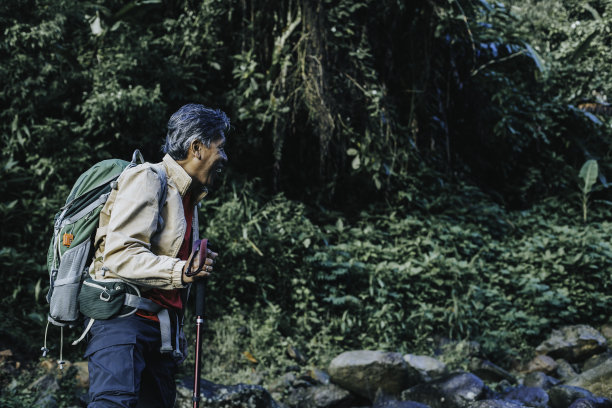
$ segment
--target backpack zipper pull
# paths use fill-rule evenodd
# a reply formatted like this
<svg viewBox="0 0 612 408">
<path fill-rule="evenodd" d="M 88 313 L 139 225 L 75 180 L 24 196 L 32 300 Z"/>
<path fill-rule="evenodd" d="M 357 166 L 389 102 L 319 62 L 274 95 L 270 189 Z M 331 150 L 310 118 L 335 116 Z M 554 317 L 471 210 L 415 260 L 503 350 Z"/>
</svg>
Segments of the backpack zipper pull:
<svg viewBox="0 0 612 408">
<path fill-rule="evenodd" d="M 49 320 L 47 320 L 46 329 L 45 327 L 44 343 L 40 350 L 43 352 L 42 355 L 42 357 L 46 357 L 49 350 L 46 345 L 47 345 L 47 337 L 49 325 Z"/>
<path fill-rule="evenodd" d="M 60 358 L 57 362 L 59 366 L 60 370 L 63 370 L 66 363 L 63 359 L 63 337 L 64 339 L 63 332 L 63 327 L 64 329 L 63 325 L 60 330 L 61 334 L 60 343 Z"/>
</svg>

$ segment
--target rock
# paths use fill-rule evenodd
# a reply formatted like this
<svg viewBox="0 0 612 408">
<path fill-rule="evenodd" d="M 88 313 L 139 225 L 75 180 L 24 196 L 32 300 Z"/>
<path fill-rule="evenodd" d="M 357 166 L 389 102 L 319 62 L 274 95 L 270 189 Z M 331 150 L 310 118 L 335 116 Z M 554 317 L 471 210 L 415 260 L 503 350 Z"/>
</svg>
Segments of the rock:
<svg viewBox="0 0 612 408">
<path fill-rule="evenodd" d="M 566 381 L 571 379 L 578 375 L 578 374 L 574 367 L 569 363 L 563 359 L 557 359 L 556 362 L 557 364 L 556 377 L 562 380 L 562 381 Z"/>
<path fill-rule="evenodd" d="M 504 400 L 518 403 L 528 407 L 539 408 L 544 408 L 548 407 L 549 397 L 544 389 L 537 387 L 520 386 L 507 392 L 503 396 Z"/>
<path fill-rule="evenodd" d="M 311 379 L 307 377 L 306 378 L 302 377 L 298 377 L 292 384 L 292 388 L 308 388 L 314 385 Z"/>
<path fill-rule="evenodd" d="M 523 381 L 523 385 L 529 387 L 538 387 L 546 390 L 560 383 L 560 380 L 549 376 L 542 372 L 535 371 L 537 372 L 530 373 L 526 375 Z"/>
<path fill-rule="evenodd" d="M 47 393 L 43 395 L 42 395 L 36 400 L 32 406 L 32 408 L 57 408 L 58 406 L 55 396 L 51 393 Z"/>
<path fill-rule="evenodd" d="M 494 390 L 498 392 L 496 393 L 502 392 L 506 392 L 511 389 L 513 388 L 513 384 L 512 384 L 507 380 L 503 379 L 494 385 Z"/>
<path fill-rule="evenodd" d="M 607 343 L 605 337 L 591 326 L 585 325 L 576 325 L 574 326 L 566 326 L 560 329 L 553 331 L 549 338 L 539 345 L 536 349 L 537 354 L 546 354 L 554 358 L 563 358 L 570 362 L 582 361 L 590 356 L 604 351 Z"/>
<path fill-rule="evenodd" d="M 401 401 L 392 399 L 378 405 L 373 405 L 373 408 L 431 408 L 427 405 L 412 401 Z"/>
<path fill-rule="evenodd" d="M 612 408 L 612 403 L 610 400 L 602 398 L 580 398 L 572 403 L 569 408 Z"/>
<path fill-rule="evenodd" d="M 209 408 L 281 408 L 278 404 L 263 387 L 255 385 L 249 385 L 241 384 L 228 386 L 213 383 L 205 380 L 200 380 L 202 400 L 200 405 Z M 193 390 L 183 385 L 177 386 L 177 399 L 174 408 L 192 408 L 193 404 L 192 400 Z M 189 380 L 186 384 L 193 384 Z"/>
<path fill-rule="evenodd" d="M 554 359 L 546 355 L 538 355 L 528 363 L 528 366 L 526 372 L 529 373 L 538 371 L 547 374 L 551 374 L 555 373 L 558 366 Z"/>
<path fill-rule="evenodd" d="M 566 383 L 569 385 L 584 388 L 588 390 L 594 394 L 608 398 L 612 398 L 612 358 L 609 359 L 589 370 L 583 372 Z"/>
<path fill-rule="evenodd" d="M 402 392 L 402 400 L 407 400 L 414 401 L 426 404 L 433 408 L 466 408 L 472 402 L 486 397 L 489 391 L 482 380 L 476 376 L 470 373 L 456 373 L 442 379 L 433 381 L 425 384 L 420 384 Z"/>
<path fill-rule="evenodd" d="M 582 371 L 586 371 L 591 369 L 603 363 L 607 360 L 612 357 L 612 351 L 608 350 L 607 352 L 599 354 L 592 356 L 582 364 Z"/>
<path fill-rule="evenodd" d="M 338 408 L 351 406 L 356 399 L 350 392 L 339 387 L 334 384 L 329 384 L 309 388 L 308 391 L 311 397 L 310 399 L 312 402 L 314 407 L 319 408 L 337 407 Z"/>
<path fill-rule="evenodd" d="M 418 372 L 407 365 L 403 359 L 401 354 L 381 351 L 367 351 L 351 351 L 343 353 L 333 359 L 329 367 L 329 373 L 332 382 L 356 394 L 373 401 L 376 391 L 380 388 L 387 394 L 395 396 L 399 395 L 401 391 L 418 382 Z"/>
<path fill-rule="evenodd" d="M 293 373 L 287 373 L 282 376 L 274 381 L 274 382 L 270 387 L 270 392 L 281 392 L 285 389 L 292 387 L 293 382 L 296 380 L 296 375 Z"/>
<path fill-rule="evenodd" d="M 27 389 L 32 391 L 39 392 L 46 390 L 56 391 L 59 389 L 59 385 L 54 375 L 50 374 L 46 374 L 36 380 L 27 387 Z"/>
<path fill-rule="evenodd" d="M 54 394 L 60 389 L 59 384 L 56 378 L 53 374 L 45 374 L 27 387 L 27 389 L 35 392 L 36 394 L 35 403 L 31 406 L 34 408 L 56 408 L 58 405 Z"/>
<path fill-rule="evenodd" d="M 330 383 L 330 378 L 329 374 L 321 370 L 314 368 L 310 370 L 307 373 L 309 377 L 310 378 L 317 383 L 322 385 L 326 385 Z"/>
<path fill-rule="evenodd" d="M 492 400 L 483 400 L 474 402 L 469 405 L 468 408 L 524 408 L 525 406 L 515 402 L 510 401 L 496 400 L 490 399 Z"/>
<path fill-rule="evenodd" d="M 511 374 L 507 371 L 491 362 L 487 360 L 477 359 L 472 359 L 470 366 L 470 371 L 477 376 L 485 381 L 494 382 L 498 382 L 502 380 L 506 380 L 513 384 L 517 384 L 517 379 Z"/>
<path fill-rule="evenodd" d="M 291 345 L 288 345 L 286 350 L 287 356 L 301 364 L 302 364 L 306 363 L 306 359 L 300 351 L 296 348 Z"/>
<path fill-rule="evenodd" d="M 334 384 L 329 384 L 305 388 L 295 389 L 287 399 L 287 403 L 290 407 L 305 408 L 347 408 L 356 405 L 358 398 L 345 389 L 341 388 Z"/>
<path fill-rule="evenodd" d="M 428 406 L 417 402 L 411 401 L 400 401 L 386 395 L 381 391 L 379 390 L 376 395 L 372 408 L 431 408 Z"/>
<path fill-rule="evenodd" d="M 405 362 L 419 373 L 420 381 L 427 382 L 440 377 L 447 374 L 448 371 L 446 365 L 437 359 L 428 356 L 424 356 L 409 354 L 405 354 L 403 358 Z"/>
<path fill-rule="evenodd" d="M 587 390 L 582 388 L 566 385 L 558 385 L 548 390 L 549 399 L 551 408 L 568 408 L 572 403 L 578 399 L 583 398 L 589 399 L 594 396 Z"/>
</svg>

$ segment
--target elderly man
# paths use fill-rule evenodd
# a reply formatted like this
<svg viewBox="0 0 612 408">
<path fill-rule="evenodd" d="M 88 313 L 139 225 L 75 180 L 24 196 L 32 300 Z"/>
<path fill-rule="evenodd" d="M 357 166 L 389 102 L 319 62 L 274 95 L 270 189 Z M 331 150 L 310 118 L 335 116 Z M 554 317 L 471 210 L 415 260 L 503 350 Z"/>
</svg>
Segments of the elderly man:
<svg viewBox="0 0 612 408">
<path fill-rule="evenodd" d="M 138 311 L 132 315 L 93 322 L 85 355 L 89 361 L 91 407 L 172 407 L 176 396 L 174 376 L 178 363 L 184 359 L 186 347 L 182 331 L 183 309 L 189 284 L 210 274 L 217 254 L 209 250 L 204 265 L 199 265 L 195 259 L 190 263 L 191 243 L 198 239 L 198 221 L 197 204 L 206 194 L 227 161 L 227 156 L 224 150 L 225 134 L 230 125 L 226 113 L 191 103 L 180 108 L 169 120 L 166 140 L 163 150 L 166 154 L 161 163 L 140 165 L 128 170 L 122 174 L 101 213 L 99 227 L 96 234 L 96 251 L 89 275 L 96 280 L 121 280 L 139 288 L 141 295 L 158 308 Z M 192 276 L 187 274 L 201 267 L 202 271 Z"/>
</svg>

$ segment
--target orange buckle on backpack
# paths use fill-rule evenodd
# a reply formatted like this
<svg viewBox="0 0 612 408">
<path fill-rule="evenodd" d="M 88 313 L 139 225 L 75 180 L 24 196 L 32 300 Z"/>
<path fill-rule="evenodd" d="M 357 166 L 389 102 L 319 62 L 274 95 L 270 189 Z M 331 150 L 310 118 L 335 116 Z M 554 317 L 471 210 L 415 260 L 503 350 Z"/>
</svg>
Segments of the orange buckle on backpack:
<svg viewBox="0 0 612 408">
<path fill-rule="evenodd" d="M 69 247 L 71 244 L 74 238 L 74 236 L 73 234 L 65 233 L 63 236 L 63 245 Z"/>
</svg>

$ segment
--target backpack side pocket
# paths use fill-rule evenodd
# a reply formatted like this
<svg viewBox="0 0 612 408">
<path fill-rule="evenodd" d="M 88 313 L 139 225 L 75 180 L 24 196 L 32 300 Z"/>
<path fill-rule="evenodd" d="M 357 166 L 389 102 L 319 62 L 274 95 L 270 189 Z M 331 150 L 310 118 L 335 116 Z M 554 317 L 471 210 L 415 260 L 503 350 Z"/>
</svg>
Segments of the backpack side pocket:
<svg viewBox="0 0 612 408">
<path fill-rule="evenodd" d="M 88 239 L 73 248 L 68 249 L 63 255 L 56 277 L 52 277 L 49 302 L 49 317 L 57 323 L 72 323 L 77 321 L 79 317 L 78 303 L 77 301 L 81 284 L 88 262 L 88 257 L 91 247 L 91 241 Z"/>
</svg>

